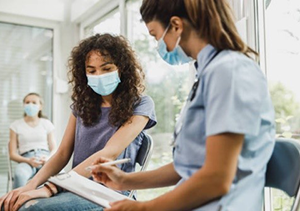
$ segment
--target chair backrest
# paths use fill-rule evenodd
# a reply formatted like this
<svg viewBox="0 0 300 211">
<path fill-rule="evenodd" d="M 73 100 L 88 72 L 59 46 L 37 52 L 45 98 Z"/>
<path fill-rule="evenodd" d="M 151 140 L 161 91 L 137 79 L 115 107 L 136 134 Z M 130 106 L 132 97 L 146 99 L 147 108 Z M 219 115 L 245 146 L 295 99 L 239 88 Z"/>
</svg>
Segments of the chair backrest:
<svg viewBox="0 0 300 211">
<path fill-rule="evenodd" d="M 137 155 L 136 162 L 137 163 L 141 166 L 141 171 L 144 171 L 147 167 L 151 157 L 153 149 L 153 140 L 151 136 L 145 133 L 144 134 L 144 138 L 143 136 L 142 144 L 139 150 Z"/>
<path fill-rule="evenodd" d="M 153 140 L 151 136 L 145 133 L 143 133 L 144 135 L 142 142 L 142 144 L 138 152 L 136 159 L 136 163 L 138 163 L 141 167 L 140 171 L 145 171 L 148 165 L 152 154 L 153 148 Z M 132 197 L 135 192 L 135 190 L 132 190 L 129 195 L 129 197 Z"/>
<path fill-rule="evenodd" d="M 295 206 L 299 207 L 299 200 L 300 196 L 299 192 L 300 180 L 300 142 L 294 139 L 279 138 L 276 141 L 274 150 L 270 160 L 267 166 L 266 177 L 266 181 L 265 186 L 279 189 L 287 193 L 291 197 L 295 197 L 294 208 L 291 210 L 295 210 Z"/>
</svg>

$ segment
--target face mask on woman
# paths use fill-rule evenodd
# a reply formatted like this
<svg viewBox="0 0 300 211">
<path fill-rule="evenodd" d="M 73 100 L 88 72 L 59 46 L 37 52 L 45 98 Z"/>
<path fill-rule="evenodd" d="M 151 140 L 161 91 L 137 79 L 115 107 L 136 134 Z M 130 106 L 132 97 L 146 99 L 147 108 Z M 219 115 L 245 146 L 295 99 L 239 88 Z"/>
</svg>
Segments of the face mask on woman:
<svg viewBox="0 0 300 211">
<path fill-rule="evenodd" d="M 88 83 L 88 84 L 93 90 L 93 91 L 102 96 L 106 96 L 109 95 L 114 92 L 118 85 L 121 81 L 118 74 L 118 70 L 112 72 L 100 75 L 87 75 Z"/>
<path fill-rule="evenodd" d="M 29 103 L 30 104 L 25 104 L 24 109 L 25 114 L 28 116 L 33 117 L 37 115 L 39 111 L 39 106 L 35 104 Z"/>
<path fill-rule="evenodd" d="M 174 49 L 170 52 L 168 52 L 166 44 L 164 40 L 164 38 L 170 26 L 171 25 L 169 25 L 164 32 L 162 36 L 158 42 L 158 46 L 157 49 L 159 54 L 163 60 L 172 65 L 176 65 L 188 63 L 188 62 L 192 61 L 192 58 L 188 57 L 181 47 L 180 47 L 179 43 L 181 39 L 181 37 L 179 37 L 177 41 Z"/>
</svg>

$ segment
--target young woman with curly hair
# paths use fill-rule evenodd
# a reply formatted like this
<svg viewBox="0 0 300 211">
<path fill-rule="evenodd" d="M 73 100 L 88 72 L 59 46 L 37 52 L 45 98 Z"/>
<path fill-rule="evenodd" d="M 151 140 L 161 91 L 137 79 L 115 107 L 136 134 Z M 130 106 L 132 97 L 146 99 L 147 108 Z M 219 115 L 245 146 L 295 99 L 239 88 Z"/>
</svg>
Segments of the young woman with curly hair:
<svg viewBox="0 0 300 211">
<path fill-rule="evenodd" d="M 31 210 L 102 210 L 101 207 L 74 194 L 67 192 L 58 193 L 56 186 L 49 183 L 36 191 L 37 187 L 47 181 L 50 176 L 58 174 L 63 169 L 70 159 L 73 152 L 73 170 L 84 177 L 90 178 L 92 174 L 84 169 L 89 166 L 98 158 L 104 156 L 113 159 L 130 157 L 132 162 L 121 165 L 121 169 L 127 172 L 135 171 L 135 159 L 144 135 L 143 130 L 153 127 L 156 123 L 154 104 L 151 98 L 147 96 L 142 96 L 144 89 L 143 81 L 144 74 L 132 50 L 124 37 L 105 34 L 101 35 L 97 34 L 82 41 L 78 46 L 73 49 L 69 63 L 71 77 L 70 81 L 73 85 L 72 110 L 66 130 L 60 146 L 54 155 L 25 187 L 11 191 L 0 199 L 0 206 L 4 203 L 4 210 L 11 210 L 26 210 L 27 206 Z"/>
</svg>

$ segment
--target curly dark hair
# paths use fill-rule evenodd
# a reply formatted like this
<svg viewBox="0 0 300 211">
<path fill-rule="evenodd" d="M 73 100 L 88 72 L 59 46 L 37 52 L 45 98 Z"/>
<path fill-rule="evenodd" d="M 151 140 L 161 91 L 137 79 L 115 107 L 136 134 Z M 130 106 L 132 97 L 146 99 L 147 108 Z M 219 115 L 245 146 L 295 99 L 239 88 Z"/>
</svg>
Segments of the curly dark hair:
<svg viewBox="0 0 300 211">
<path fill-rule="evenodd" d="M 111 105 L 111 110 L 109 116 L 109 123 L 118 127 L 122 125 L 132 117 L 134 108 L 141 100 L 141 95 L 145 89 L 144 82 L 144 78 L 145 76 L 141 66 L 137 60 L 134 52 L 126 39 L 122 36 L 116 36 L 108 34 L 97 34 L 81 41 L 79 45 L 73 48 L 69 61 L 69 81 L 73 86 L 72 100 L 73 100 L 72 108 L 76 114 L 82 119 L 85 126 L 92 126 L 98 121 L 101 116 L 101 111 L 100 107 L 103 101 L 102 97 L 93 91 L 87 84 L 87 80 L 85 64 L 89 53 L 92 51 L 97 51 L 105 58 L 103 59 L 113 62 L 118 68 L 121 78 L 121 82 L 113 93 Z"/>
</svg>

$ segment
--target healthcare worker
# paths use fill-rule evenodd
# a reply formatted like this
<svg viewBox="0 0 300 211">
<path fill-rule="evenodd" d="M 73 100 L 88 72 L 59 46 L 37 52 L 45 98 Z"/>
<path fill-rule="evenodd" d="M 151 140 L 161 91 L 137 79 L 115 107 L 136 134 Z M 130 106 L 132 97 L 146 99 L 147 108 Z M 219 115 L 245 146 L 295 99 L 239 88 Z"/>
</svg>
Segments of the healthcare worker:
<svg viewBox="0 0 300 211">
<path fill-rule="evenodd" d="M 158 51 L 162 58 L 170 64 L 180 64 L 188 62 L 191 58 L 197 61 L 197 78 L 190 93 L 185 107 L 175 128 L 174 161 L 156 170 L 146 172 L 130 173 L 124 173 L 115 167 L 99 166 L 92 172 L 95 179 L 114 189 L 136 189 L 153 188 L 173 185 L 177 184 L 174 190 L 152 200 L 144 202 L 137 202 L 128 200 L 112 203 L 112 208 L 106 211 L 125 210 L 142 210 L 185 211 L 189 210 L 206 211 L 259 211 L 262 207 L 263 194 L 266 166 L 273 150 L 275 134 L 274 125 L 274 111 L 269 94 L 267 82 L 259 66 L 250 57 L 256 53 L 245 44 L 239 36 L 235 26 L 232 12 L 226 0 L 171 0 L 144 0 L 141 9 L 142 18 L 145 22 L 150 34 L 158 40 Z M 97 163 L 108 162 L 106 158 L 99 158 Z"/>
</svg>

